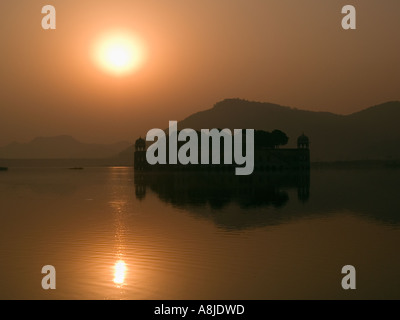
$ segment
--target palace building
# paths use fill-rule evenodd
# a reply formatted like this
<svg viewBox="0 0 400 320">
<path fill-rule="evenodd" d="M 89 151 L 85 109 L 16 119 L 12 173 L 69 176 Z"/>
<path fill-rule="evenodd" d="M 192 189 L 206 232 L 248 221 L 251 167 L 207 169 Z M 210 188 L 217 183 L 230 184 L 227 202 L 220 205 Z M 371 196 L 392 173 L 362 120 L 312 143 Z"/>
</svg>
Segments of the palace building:
<svg viewBox="0 0 400 320">
<path fill-rule="evenodd" d="M 254 150 L 254 172 L 271 172 L 294 171 L 308 171 L 310 168 L 310 145 L 309 138 L 303 134 L 297 138 L 297 148 L 274 148 L 270 147 L 256 146 Z M 141 137 L 135 141 L 134 166 L 135 171 L 141 171 L 145 172 L 156 171 L 188 171 L 200 171 L 204 170 L 209 171 L 215 171 L 228 172 L 234 169 L 235 165 L 227 164 L 213 164 L 192 165 L 192 164 L 185 165 L 179 164 L 159 164 L 151 165 L 147 162 L 146 157 L 147 146 L 145 140 Z"/>
</svg>

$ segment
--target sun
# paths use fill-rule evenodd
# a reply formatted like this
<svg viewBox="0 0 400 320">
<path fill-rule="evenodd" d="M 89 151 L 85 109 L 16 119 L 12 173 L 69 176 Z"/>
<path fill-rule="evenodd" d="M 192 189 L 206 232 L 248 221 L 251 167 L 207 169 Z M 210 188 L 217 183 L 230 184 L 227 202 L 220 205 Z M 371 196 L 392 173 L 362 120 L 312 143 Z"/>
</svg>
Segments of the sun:
<svg viewBox="0 0 400 320">
<path fill-rule="evenodd" d="M 106 72 L 118 76 L 127 75 L 139 69 L 144 64 L 145 58 L 145 48 L 141 40 L 136 36 L 128 31 L 114 30 L 115 31 L 110 31 L 99 36 L 94 43 L 92 50 L 93 59 L 97 66 Z"/>
</svg>

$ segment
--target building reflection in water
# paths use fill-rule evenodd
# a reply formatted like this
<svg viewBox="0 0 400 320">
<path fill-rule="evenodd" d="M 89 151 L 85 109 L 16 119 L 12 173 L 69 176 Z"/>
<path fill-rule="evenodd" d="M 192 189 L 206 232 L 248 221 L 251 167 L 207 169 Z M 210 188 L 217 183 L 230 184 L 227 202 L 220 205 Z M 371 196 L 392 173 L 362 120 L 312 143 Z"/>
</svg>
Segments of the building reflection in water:
<svg viewBox="0 0 400 320">
<path fill-rule="evenodd" d="M 308 201 L 310 194 L 310 170 L 299 171 L 265 172 L 267 173 L 256 172 L 248 176 L 236 176 L 229 172 L 191 172 L 187 171 L 177 172 L 139 172 L 135 173 L 135 190 L 136 198 L 140 200 L 145 199 L 147 187 L 153 191 L 164 201 L 177 206 L 196 205 L 208 204 L 214 209 L 222 208 L 232 202 L 236 202 L 243 208 L 266 206 L 282 207 L 286 205 L 289 200 L 289 196 L 287 190 L 297 188 L 297 196 L 299 201 L 304 202 Z"/>
</svg>

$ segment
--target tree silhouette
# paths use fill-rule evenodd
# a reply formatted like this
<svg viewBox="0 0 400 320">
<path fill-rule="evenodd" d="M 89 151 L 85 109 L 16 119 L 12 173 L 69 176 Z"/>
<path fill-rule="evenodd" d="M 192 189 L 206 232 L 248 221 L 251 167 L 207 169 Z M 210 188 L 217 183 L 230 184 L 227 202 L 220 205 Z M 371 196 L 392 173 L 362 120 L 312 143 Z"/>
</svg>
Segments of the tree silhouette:
<svg viewBox="0 0 400 320">
<path fill-rule="evenodd" d="M 262 147 L 267 148 L 277 148 L 280 146 L 286 145 L 288 143 L 288 139 L 287 135 L 283 132 L 279 130 L 275 130 L 271 132 L 267 132 L 262 130 L 255 130 L 255 147 L 258 148 Z"/>
<path fill-rule="evenodd" d="M 287 144 L 288 143 L 288 139 L 287 135 L 283 132 L 279 130 L 273 130 L 271 134 L 274 147 L 275 148 L 279 148 L 279 146 L 282 146 Z"/>
</svg>

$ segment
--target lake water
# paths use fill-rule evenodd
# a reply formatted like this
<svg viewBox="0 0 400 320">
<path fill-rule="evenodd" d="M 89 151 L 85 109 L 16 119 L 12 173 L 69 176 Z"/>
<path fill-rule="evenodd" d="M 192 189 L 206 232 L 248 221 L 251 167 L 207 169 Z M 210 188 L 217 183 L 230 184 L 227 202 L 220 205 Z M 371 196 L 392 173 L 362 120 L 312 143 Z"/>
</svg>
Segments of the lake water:
<svg viewBox="0 0 400 320">
<path fill-rule="evenodd" d="M 312 169 L 309 176 L 264 175 L 245 180 L 231 175 L 183 174 L 135 175 L 132 168 L 86 168 L 82 170 L 70 170 L 63 168 L 12 168 L 0 173 L 0 299 L 308 299 L 400 299 L 400 169 L 362 169 L 356 170 Z M 341 286 L 341 267 L 349 264 L 355 266 L 357 273 L 357 289 L 344 291 Z M 57 290 L 43 290 L 41 268 L 48 264 L 57 268 Z"/>
</svg>

